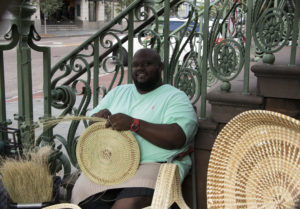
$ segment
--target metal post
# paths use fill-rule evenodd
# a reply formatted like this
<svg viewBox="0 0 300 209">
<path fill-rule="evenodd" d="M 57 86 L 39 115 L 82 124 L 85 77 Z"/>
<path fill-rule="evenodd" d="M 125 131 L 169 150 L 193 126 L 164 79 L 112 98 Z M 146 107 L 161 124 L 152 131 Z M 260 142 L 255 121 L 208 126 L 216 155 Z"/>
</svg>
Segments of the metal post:
<svg viewBox="0 0 300 209">
<path fill-rule="evenodd" d="M 23 85 L 24 80 L 22 78 L 21 64 L 22 62 L 22 53 L 20 49 L 20 43 L 17 48 L 17 73 L 18 87 L 17 85 L 18 91 L 18 114 L 15 114 L 15 116 L 18 116 L 14 118 L 18 121 L 18 125 L 19 129 L 21 127 L 23 122 L 24 122 L 24 114 L 25 110 L 24 105 L 24 98 L 23 89 L 24 83 Z M 20 38 L 22 38 L 21 35 Z"/>
<path fill-rule="evenodd" d="M 207 74 L 208 52 L 208 41 L 203 41 L 203 52 L 202 73 L 201 93 L 201 99 L 200 118 L 202 119 L 206 118 L 206 101 L 207 81 Z M 205 0 L 204 7 L 204 33 L 203 40 L 208 40 L 209 20 L 209 12 L 210 0 Z"/>
<path fill-rule="evenodd" d="M 6 123 L 5 125 L 6 119 L 6 112 L 5 95 L 5 89 L 4 74 L 3 57 L 3 52 L 1 49 L 0 54 L 0 123 L 1 127 L 2 125 L 6 127 Z M 3 133 L 1 133 L 0 136 L 0 141 L 2 140 L 6 140 L 7 138 L 7 134 Z"/>
<path fill-rule="evenodd" d="M 18 29 L 19 37 L 19 43 L 17 49 L 17 64 L 18 86 L 18 94 L 19 112 L 18 117 L 19 123 L 19 127 L 22 131 L 22 139 L 25 149 L 30 147 L 34 145 L 33 113 L 32 90 L 31 60 L 31 50 L 28 44 L 29 36 L 31 28 L 34 27 L 34 22 L 30 19 L 36 10 L 34 6 L 30 4 L 28 0 L 16 0 L 13 5 L 8 10 L 13 14 L 14 18 L 12 21 L 12 25 L 16 25 Z"/>
<path fill-rule="evenodd" d="M 94 42 L 94 48 L 95 46 L 94 55 L 94 65 L 93 82 L 93 107 L 96 107 L 98 105 L 99 97 L 99 93 L 98 89 L 99 83 L 99 65 L 100 67 L 99 60 L 99 37 L 97 37 Z"/>
<path fill-rule="evenodd" d="M 47 120 L 48 119 L 50 119 L 52 115 L 51 106 L 52 97 L 51 96 L 51 52 L 50 47 L 43 47 L 35 45 L 31 39 L 29 39 L 28 42 L 29 47 L 35 50 L 43 53 L 43 79 L 44 83 L 43 83 L 44 103 L 44 114 L 43 118 Z M 48 143 L 52 145 L 52 140 L 53 132 L 52 128 L 46 128 L 44 127 L 42 138 L 43 141 Z"/>
<path fill-rule="evenodd" d="M 171 75 L 169 75 L 169 70 L 170 72 L 169 65 L 169 26 L 170 8 L 170 2 L 171 1 L 167 0 L 163 3 L 165 4 L 164 21 L 163 35 L 164 39 L 164 81 L 167 83 L 171 82 L 171 81 L 169 77 L 171 77 Z"/>
<path fill-rule="evenodd" d="M 133 52 L 133 48 L 134 30 L 134 10 L 131 10 L 129 13 L 129 22 L 128 29 L 129 27 L 128 34 L 128 83 L 132 83 L 132 75 L 131 77 L 132 72 L 132 68 Z"/>
<path fill-rule="evenodd" d="M 246 28 L 246 37 L 245 54 L 244 73 L 243 94 L 244 93 L 245 94 L 249 93 L 249 78 L 250 60 L 250 53 L 251 47 L 252 31 L 251 33 L 252 27 L 251 28 L 252 20 L 253 4 L 253 0 L 248 0 L 247 3 L 248 13 L 247 11 Z"/>
<path fill-rule="evenodd" d="M 23 113 L 25 121 L 25 126 L 24 126 L 26 130 L 23 134 L 24 139 L 23 140 L 23 144 L 25 148 L 30 148 L 34 143 L 34 130 L 32 130 L 33 126 L 33 113 L 32 84 L 31 63 L 31 50 L 28 45 L 27 42 L 27 36 L 25 39 L 25 36 L 20 44 L 21 45 L 18 49 L 21 56 L 21 60 L 20 68 L 17 70 L 22 72 L 19 75 L 23 76 L 18 80 L 23 80 L 22 92 L 21 93 L 23 97 L 23 103 L 24 111 Z"/>
<path fill-rule="evenodd" d="M 299 41 L 300 41 L 299 23 L 300 17 L 300 8 L 299 3 L 300 2 L 296 3 L 295 13 L 294 17 L 293 26 L 292 43 L 291 50 L 290 63 L 291 65 L 295 65 L 296 63 L 297 44 L 297 38 L 299 38 L 298 42 Z M 298 3 L 298 7 L 297 5 Z"/>
</svg>

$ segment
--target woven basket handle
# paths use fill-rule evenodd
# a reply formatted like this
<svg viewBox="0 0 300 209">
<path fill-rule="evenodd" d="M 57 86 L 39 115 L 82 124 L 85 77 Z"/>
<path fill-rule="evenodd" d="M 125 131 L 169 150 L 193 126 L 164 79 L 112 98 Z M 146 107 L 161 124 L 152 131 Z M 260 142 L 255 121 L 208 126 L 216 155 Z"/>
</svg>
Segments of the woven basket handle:
<svg viewBox="0 0 300 209">
<path fill-rule="evenodd" d="M 179 208 L 184 209 L 190 209 L 185 202 L 182 196 L 180 180 L 179 175 L 179 171 L 177 165 L 172 163 L 165 163 L 161 165 L 156 183 L 154 194 L 151 205 L 143 209 L 168 209 L 175 201 L 179 207 Z"/>
</svg>

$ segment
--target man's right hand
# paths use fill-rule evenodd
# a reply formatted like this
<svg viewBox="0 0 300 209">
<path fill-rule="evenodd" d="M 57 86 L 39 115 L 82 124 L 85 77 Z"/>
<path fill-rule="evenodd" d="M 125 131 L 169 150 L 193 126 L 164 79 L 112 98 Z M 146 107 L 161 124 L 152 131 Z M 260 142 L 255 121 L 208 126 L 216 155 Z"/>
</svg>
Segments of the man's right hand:
<svg viewBox="0 0 300 209">
<path fill-rule="evenodd" d="M 101 118 L 108 119 L 109 116 L 112 115 L 110 111 L 108 109 L 105 109 L 101 110 L 98 112 L 92 115 L 92 117 L 99 117 Z M 89 125 L 93 125 L 91 124 L 95 123 L 95 121 L 91 121 L 90 120 Z"/>
</svg>

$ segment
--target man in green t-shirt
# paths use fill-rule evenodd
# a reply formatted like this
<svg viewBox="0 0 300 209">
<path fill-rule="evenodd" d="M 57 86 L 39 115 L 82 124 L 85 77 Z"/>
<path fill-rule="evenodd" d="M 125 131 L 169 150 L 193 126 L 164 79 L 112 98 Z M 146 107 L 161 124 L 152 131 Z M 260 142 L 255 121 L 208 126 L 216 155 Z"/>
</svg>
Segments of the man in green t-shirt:
<svg viewBox="0 0 300 209">
<path fill-rule="evenodd" d="M 173 156 L 185 151 L 189 146 L 197 131 L 197 119 L 196 114 L 188 98 L 185 93 L 170 85 L 162 83 L 161 74 L 163 70 L 163 66 L 159 54 L 154 50 L 145 48 L 137 51 L 133 58 L 132 69 L 132 76 L 134 84 L 121 85 L 112 90 L 100 101 L 99 105 L 90 112 L 90 115 L 100 117 L 107 119 L 106 126 L 118 131 L 127 130 L 131 130 L 135 136 L 140 147 L 141 161 L 138 170 L 143 170 L 148 174 L 141 177 L 134 177 L 125 185 L 114 186 L 114 188 L 103 191 L 95 189 L 84 189 L 75 184 L 73 194 L 87 192 L 81 199 L 74 197 L 73 202 L 80 203 L 81 208 L 88 208 L 139 209 L 151 205 L 152 198 L 158 169 L 161 163 L 166 162 Z M 181 182 L 188 172 L 191 166 L 191 160 L 189 156 L 185 156 L 181 161 L 174 161 L 179 167 Z M 90 183 L 82 180 L 85 176 L 81 175 L 81 185 L 86 185 Z"/>
</svg>

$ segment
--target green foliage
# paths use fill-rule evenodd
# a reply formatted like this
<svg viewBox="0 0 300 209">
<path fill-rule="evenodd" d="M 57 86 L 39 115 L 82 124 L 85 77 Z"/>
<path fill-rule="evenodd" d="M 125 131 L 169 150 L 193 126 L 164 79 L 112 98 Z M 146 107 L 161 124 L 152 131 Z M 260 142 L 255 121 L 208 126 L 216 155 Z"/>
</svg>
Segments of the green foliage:
<svg viewBox="0 0 300 209">
<path fill-rule="evenodd" d="M 58 9 L 62 7 L 63 3 L 63 1 L 61 0 L 34 0 L 34 3 L 38 4 L 40 6 L 40 10 L 43 11 L 41 12 L 47 16 L 52 14 Z"/>
<path fill-rule="evenodd" d="M 128 7 L 133 1 L 134 3 L 134 0 L 117 0 L 117 7 L 116 9 L 118 13 L 124 10 L 124 8 Z"/>
</svg>

